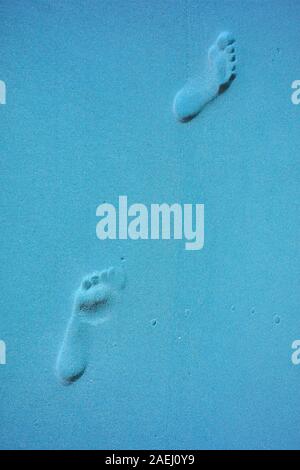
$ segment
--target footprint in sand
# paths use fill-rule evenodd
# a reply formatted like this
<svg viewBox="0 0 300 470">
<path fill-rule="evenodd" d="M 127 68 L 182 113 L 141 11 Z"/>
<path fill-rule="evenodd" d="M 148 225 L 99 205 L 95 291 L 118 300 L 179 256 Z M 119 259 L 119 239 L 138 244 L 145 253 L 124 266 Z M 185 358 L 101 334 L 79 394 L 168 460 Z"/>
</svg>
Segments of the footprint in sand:
<svg viewBox="0 0 300 470">
<path fill-rule="evenodd" d="M 207 104 L 228 88 L 235 77 L 236 63 L 235 49 L 234 46 L 235 41 L 232 35 L 227 32 L 223 32 L 218 37 L 216 41 L 210 48 L 208 52 L 208 62 L 207 67 L 202 76 L 189 80 L 181 90 L 175 96 L 173 104 L 173 110 L 177 119 L 182 122 L 187 122 L 199 114 Z"/>
<path fill-rule="evenodd" d="M 79 288 L 75 293 L 74 304 L 72 312 L 58 356 L 56 366 L 56 371 L 59 378 L 63 384 L 68 385 L 73 383 L 79 379 L 84 373 L 88 364 L 91 339 L 92 327 L 103 323 L 109 319 L 113 310 L 114 304 L 118 291 L 124 288 L 126 282 L 124 269 L 119 268 L 110 268 L 100 272 L 96 272 L 84 278 Z"/>
</svg>

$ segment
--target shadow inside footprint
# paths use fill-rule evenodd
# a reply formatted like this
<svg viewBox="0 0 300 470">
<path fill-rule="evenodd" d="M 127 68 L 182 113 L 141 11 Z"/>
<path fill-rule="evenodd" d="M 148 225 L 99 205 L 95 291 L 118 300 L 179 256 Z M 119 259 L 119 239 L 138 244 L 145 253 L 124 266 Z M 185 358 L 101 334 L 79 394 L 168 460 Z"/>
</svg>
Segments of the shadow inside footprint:
<svg viewBox="0 0 300 470">
<path fill-rule="evenodd" d="M 236 78 L 237 74 L 235 73 L 233 73 L 228 82 L 224 84 L 222 84 L 219 88 L 219 95 L 223 94 L 226 90 L 228 90 L 233 82 Z"/>
<path fill-rule="evenodd" d="M 61 380 L 62 385 L 67 386 L 74 384 L 74 383 L 82 377 L 85 372 L 86 369 L 84 368 L 83 370 L 76 374 L 66 377 Z"/>
</svg>

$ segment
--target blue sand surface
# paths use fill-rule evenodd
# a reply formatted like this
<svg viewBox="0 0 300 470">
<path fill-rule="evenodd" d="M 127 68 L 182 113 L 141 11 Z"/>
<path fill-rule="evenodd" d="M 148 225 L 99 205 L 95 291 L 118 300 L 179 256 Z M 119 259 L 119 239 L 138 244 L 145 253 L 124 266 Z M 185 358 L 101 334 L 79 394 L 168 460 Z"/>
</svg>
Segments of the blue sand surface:
<svg viewBox="0 0 300 470">
<path fill-rule="evenodd" d="M 1 250 L 2 281 L 0 315 L 0 338 L 7 344 L 7 364 L 0 366 L 0 449 L 166 449 L 249 449 L 300 448 L 300 368 L 291 364 L 291 342 L 300 338 L 299 243 L 299 198 L 300 108 L 291 104 L 291 83 L 300 77 L 300 3 L 296 0 L 206 0 L 76 0 L 72 1 L 0 0 L 1 33 L 0 77 L 7 85 L 7 104 L 0 106 L 1 136 Z M 72 296 L 85 274 L 121 263 L 126 267 L 128 283 L 111 321 L 95 328 L 89 367 L 81 379 L 67 388 L 61 385 L 54 374 L 56 358 L 72 308 Z M 183 241 L 97 240 L 95 208 L 104 201 L 117 205 L 118 195 L 127 195 L 130 203 L 205 203 L 205 245 L 202 251 L 185 251 Z M 172 113 L 172 99 L 188 78 L 200 72 L 209 47 L 221 31 L 230 31 L 235 35 L 238 60 L 238 76 L 230 88 L 205 108 L 198 117 L 186 124 L 178 123 Z"/>
</svg>

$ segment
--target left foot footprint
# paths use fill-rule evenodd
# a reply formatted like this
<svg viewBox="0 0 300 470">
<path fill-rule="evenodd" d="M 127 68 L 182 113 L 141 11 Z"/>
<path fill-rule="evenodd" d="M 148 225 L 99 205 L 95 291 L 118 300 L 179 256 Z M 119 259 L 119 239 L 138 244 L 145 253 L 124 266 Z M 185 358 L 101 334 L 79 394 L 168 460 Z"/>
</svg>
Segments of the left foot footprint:
<svg viewBox="0 0 300 470">
<path fill-rule="evenodd" d="M 97 272 L 84 278 L 78 290 L 75 294 L 74 306 L 61 347 L 58 355 L 56 367 L 57 373 L 61 381 L 66 385 L 73 383 L 81 377 L 84 373 L 88 363 L 88 356 L 90 344 L 90 327 L 107 321 L 112 308 L 112 301 L 117 291 L 124 288 L 126 280 L 123 269 L 110 268 L 101 272 Z"/>
</svg>

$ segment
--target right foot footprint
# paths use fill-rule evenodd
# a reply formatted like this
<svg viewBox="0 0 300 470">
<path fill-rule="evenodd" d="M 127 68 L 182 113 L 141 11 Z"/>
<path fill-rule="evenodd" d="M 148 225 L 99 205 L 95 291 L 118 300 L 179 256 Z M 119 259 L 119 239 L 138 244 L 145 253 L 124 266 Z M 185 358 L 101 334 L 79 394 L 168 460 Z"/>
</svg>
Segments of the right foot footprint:
<svg viewBox="0 0 300 470">
<path fill-rule="evenodd" d="M 97 272 L 83 279 L 82 283 L 75 295 L 74 306 L 60 350 L 58 355 L 56 367 L 57 373 L 61 381 L 66 385 L 73 383 L 81 377 L 85 371 L 88 363 L 88 357 L 90 342 L 90 327 L 107 321 L 112 308 L 112 301 L 117 291 L 124 288 L 126 280 L 123 269 L 110 268 L 101 272 Z"/>
<path fill-rule="evenodd" d="M 184 87 L 177 93 L 174 99 L 173 108 L 174 113 L 178 120 L 182 122 L 187 122 L 199 114 L 207 104 L 228 88 L 231 82 L 235 76 L 236 64 L 235 50 L 234 45 L 235 41 L 231 34 L 227 32 L 222 32 L 208 51 L 208 58 L 207 69 L 201 77 L 188 81 Z"/>
</svg>

